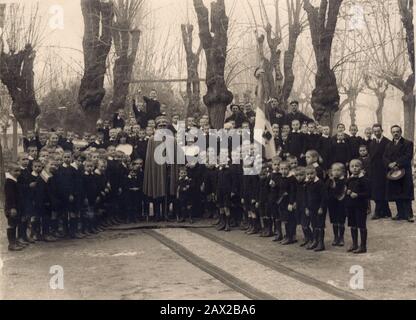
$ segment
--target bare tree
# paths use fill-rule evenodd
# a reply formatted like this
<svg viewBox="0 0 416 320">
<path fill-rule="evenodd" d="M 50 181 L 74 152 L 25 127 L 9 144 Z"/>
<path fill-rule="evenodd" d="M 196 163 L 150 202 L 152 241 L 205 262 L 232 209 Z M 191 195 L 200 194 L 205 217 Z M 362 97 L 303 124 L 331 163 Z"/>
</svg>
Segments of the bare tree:
<svg viewBox="0 0 416 320">
<path fill-rule="evenodd" d="M 219 129 L 223 127 L 226 109 L 227 105 L 231 103 L 233 99 L 233 95 L 227 88 L 224 77 L 224 72 L 227 54 L 227 48 L 228 40 L 227 33 L 229 20 L 226 14 L 224 0 L 217 0 L 211 3 L 211 29 L 210 27 L 209 12 L 201 0 L 193 0 L 194 6 L 198 20 L 200 40 L 205 53 L 207 63 L 206 76 L 207 94 L 202 98 L 208 109 L 208 112 L 211 124 L 214 128 Z"/>
<path fill-rule="evenodd" d="M 409 61 L 411 66 L 412 73 L 408 77 L 404 83 L 400 81 L 399 82 L 393 81 L 392 82 L 387 79 L 392 85 L 398 84 L 398 86 L 403 93 L 402 101 L 403 99 L 405 118 L 405 135 L 410 139 L 414 140 L 415 130 L 415 96 L 413 91 L 415 84 L 415 61 L 414 38 L 413 11 L 413 0 L 398 0 L 399 10 L 401 18 L 406 34 L 406 41 Z"/>
<path fill-rule="evenodd" d="M 288 46 L 284 53 L 283 66 L 283 72 L 282 70 L 281 55 L 282 51 L 281 47 L 283 38 L 283 29 L 281 25 L 280 18 L 279 0 L 274 0 L 275 14 L 275 24 L 274 31 L 270 21 L 263 0 L 259 0 L 261 15 L 264 26 L 265 35 L 260 35 L 256 26 L 256 35 L 258 47 L 258 54 L 264 68 L 265 73 L 264 78 L 265 81 L 264 86 L 266 100 L 273 97 L 277 99 L 280 105 L 285 106 L 291 94 L 295 79 L 293 71 L 293 65 L 295 57 L 297 41 L 303 29 L 301 18 L 302 0 L 286 0 L 288 16 Z M 269 60 L 265 54 L 264 45 L 266 40 L 270 54 Z M 248 1 L 249 6 L 252 11 L 254 22 L 257 27 L 257 24 L 252 7 Z"/>
<path fill-rule="evenodd" d="M 104 78 L 106 71 L 106 61 L 111 47 L 112 39 L 111 27 L 113 18 L 113 3 L 109 1 L 99 0 L 81 0 L 81 7 L 83 16 L 84 24 L 83 51 L 84 49 L 84 74 L 79 88 L 78 101 L 84 112 L 88 120 L 88 124 L 93 128 L 100 115 L 101 104 L 106 92 L 104 88 Z"/>
<path fill-rule="evenodd" d="M 365 74 L 364 76 L 364 80 L 367 88 L 373 92 L 376 97 L 378 102 L 376 110 L 376 113 L 377 123 L 382 124 L 383 124 L 383 111 L 387 94 L 387 91 L 389 87 L 389 83 L 383 79 L 375 77 L 369 74 Z"/>
<path fill-rule="evenodd" d="M 12 109 L 13 114 L 20 125 L 24 134 L 29 130 L 34 130 L 36 119 L 40 113 L 40 109 L 36 100 L 34 85 L 34 73 L 33 69 L 36 52 L 34 48 L 39 43 L 41 34 L 41 22 L 38 10 L 38 5 L 31 7 L 29 20 L 24 19 L 25 13 L 25 7 L 18 4 L 11 4 L 6 13 L 5 34 L 1 37 L 0 68 L 0 78 L 8 90 L 13 102 Z M 6 53 L 6 48 L 3 37 L 5 37 L 8 50 Z"/>
<path fill-rule="evenodd" d="M 187 81 L 186 85 L 187 103 L 188 101 L 187 110 L 187 115 L 190 116 L 200 112 L 200 86 L 199 73 L 198 69 L 200 60 L 200 56 L 202 49 L 202 43 L 194 54 L 193 49 L 193 32 L 194 28 L 192 24 L 182 24 L 181 27 L 182 38 L 185 50 L 186 57 L 187 71 Z"/>
<path fill-rule="evenodd" d="M 340 99 L 334 71 L 331 67 L 331 57 L 332 45 L 339 12 L 342 0 L 321 0 L 318 8 L 313 6 L 309 0 L 304 0 L 304 8 L 307 13 L 312 41 L 317 67 L 317 71 L 315 79 L 315 88 L 312 93 L 312 97 L 311 102 L 314 113 L 315 119 L 323 125 L 328 125 L 332 127 L 335 112 L 338 111 Z"/>
<path fill-rule="evenodd" d="M 413 90 L 415 81 L 414 60 L 413 23 L 413 1 L 409 1 L 389 0 L 376 2 L 367 0 L 362 3 L 369 14 L 364 17 L 365 27 L 361 35 L 366 42 L 363 48 L 371 63 L 372 77 L 380 79 L 402 92 L 403 107 L 404 115 L 404 136 L 410 139 L 414 139 L 415 113 L 415 101 Z M 401 17 L 402 23 L 399 20 Z"/>
<path fill-rule="evenodd" d="M 141 32 L 138 28 L 137 22 L 142 16 L 142 12 L 144 0 L 119 0 L 114 2 L 114 13 L 115 18 L 111 29 L 116 57 L 113 68 L 113 99 L 109 107 L 108 113 L 112 113 L 121 108 L 125 107 L 128 94 L 129 94 L 129 83 L 131 79 L 134 64 L 138 50 Z"/>
</svg>

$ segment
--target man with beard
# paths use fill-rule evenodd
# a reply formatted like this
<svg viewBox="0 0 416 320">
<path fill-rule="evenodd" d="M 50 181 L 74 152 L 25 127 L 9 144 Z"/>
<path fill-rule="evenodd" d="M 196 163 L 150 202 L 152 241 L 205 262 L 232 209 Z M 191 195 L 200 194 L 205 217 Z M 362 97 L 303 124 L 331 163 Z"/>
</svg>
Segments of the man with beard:
<svg viewBox="0 0 416 320">
<path fill-rule="evenodd" d="M 389 201 L 395 201 L 397 208 L 397 216 L 392 219 L 395 220 L 407 220 L 412 223 L 414 222 L 412 207 L 412 202 L 414 199 L 414 187 L 412 173 L 413 148 L 413 142 L 407 140 L 402 137 L 402 130 L 400 126 L 395 125 L 390 129 L 394 140 L 387 144 L 383 158 L 385 166 L 390 170 L 405 170 L 404 176 L 397 180 L 387 180 L 387 197 Z"/>
</svg>

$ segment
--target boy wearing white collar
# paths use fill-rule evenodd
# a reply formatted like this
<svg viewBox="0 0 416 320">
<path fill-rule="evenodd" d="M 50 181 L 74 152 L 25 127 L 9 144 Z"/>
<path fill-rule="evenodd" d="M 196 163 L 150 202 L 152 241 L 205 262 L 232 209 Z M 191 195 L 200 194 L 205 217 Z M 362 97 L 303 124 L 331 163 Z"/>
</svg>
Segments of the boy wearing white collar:
<svg viewBox="0 0 416 320">
<path fill-rule="evenodd" d="M 352 244 L 348 251 L 357 254 L 359 254 L 367 252 L 367 229 L 366 225 L 368 200 L 370 196 L 370 192 L 369 183 L 362 171 L 362 164 L 360 160 L 355 159 L 350 162 L 350 167 L 351 176 L 347 181 L 346 204 L 348 219 L 348 226 L 351 228 Z M 360 230 L 361 241 L 360 246 L 358 246 L 358 230 Z"/>
<path fill-rule="evenodd" d="M 33 242 L 41 240 L 40 231 L 40 214 L 35 205 L 37 187 L 37 183 L 39 176 L 43 169 L 42 163 L 38 160 L 34 160 L 32 164 L 32 171 L 29 180 L 29 191 L 27 195 L 29 202 L 29 208 L 28 212 L 30 212 L 30 231 L 29 240 L 33 241 Z"/>
<path fill-rule="evenodd" d="M 330 177 L 327 182 L 328 202 L 328 209 L 331 223 L 333 227 L 334 239 L 332 246 L 344 246 L 344 237 L 346 217 L 345 200 L 346 189 L 345 166 L 341 163 L 334 163 L 331 168 L 330 173 Z"/>
<path fill-rule="evenodd" d="M 317 177 L 315 166 L 308 166 L 306 169 L 306 207 L 305 211 L 307 216 L 310 216 L 314 239 L 312 243 L 307 246 L 307 250 L 313 250 L 316 252 L 324 251 L 325 249 L 324 243 L 325 229 L 325 225 L 327 206 L 326 202 L 327 200 L 326 190 L 324 182 Z"/>
<path fill-rule="evenodd" d="M 9 241 L 8 250 L 11 251 L 21 251 L 24 247 L 17 242 L 16 238 L 16 234 L 17 228 L 20 222 L 19 201 L 19 195 L 17 183 L 18 178 L 21 170 L 19 164 L 14 163 L 9 165 L 9 169 L 6 173 L 5 190 L 5 214 L 8 222 L 7 233 L 8 243 Z"/>
</svg>

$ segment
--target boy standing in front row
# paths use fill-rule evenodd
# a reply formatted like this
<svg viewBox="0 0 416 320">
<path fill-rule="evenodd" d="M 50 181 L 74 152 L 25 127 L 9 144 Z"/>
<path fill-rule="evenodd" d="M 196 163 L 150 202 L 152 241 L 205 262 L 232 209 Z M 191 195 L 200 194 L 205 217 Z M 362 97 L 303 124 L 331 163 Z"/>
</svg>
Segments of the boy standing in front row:
<svg viewBox="0 0 416 320">
<path fill-rule="evenodd" d="M 20 222 L 20 215 L 18 205 L 19 199 L 18 194 L 18 190 L 17 179 L 19 176 L 21 171 L 19 165 L 14 163 L 9 166 L 9 170 L 6 174 L 5 189 L 5 214 L 8 222 L 7 233 L 8 243 L 9 241 L 8 250 L 11 251 L 20 251 L 25 247 L 18 245 L 16 238 L 16 234 L 17 228 Z"/>
<path fill-rule="evenodd" d="M 348 224 L 351 229 L 352 245 L 347 252 L 352 252 L 356 254 L 367 253 L 367 229 L 366 225 L 368 200 L 370 195 L 369 184 L 367 179 L 362 171 L 362 164 L 360 160 L 355 159 L 350 162 L 350 169 L 351 175 L 347 182 L 347 190 L 346 205 L 348 217 Z M 360 230 L 361 241 L 360 246 L 358 246 L 358 230 Z"/>
<path fill-rule="evenodd" d="M 325 250 L 324 241 L 325 230 L 326 210 L 326 195 L 324 182 L 317 177 L 317 173 L 315 167 L 309 165 L 306 169 L 306 177 L 307 181 L 306 186 L 306 202 L 305 214 L 310 217 L 314 238 L 313 242 L 306 248 L 309 250 L 313 250 L 317 252 Z"/>
</svg>

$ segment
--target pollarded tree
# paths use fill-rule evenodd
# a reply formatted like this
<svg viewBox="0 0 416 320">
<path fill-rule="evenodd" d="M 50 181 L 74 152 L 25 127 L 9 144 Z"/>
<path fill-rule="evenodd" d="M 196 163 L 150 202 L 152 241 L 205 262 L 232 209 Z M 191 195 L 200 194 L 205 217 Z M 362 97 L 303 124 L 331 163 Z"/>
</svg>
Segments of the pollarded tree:
<svg viewBox="0 0 416 320">
<path fill-rule="evenodd" d="M 338 17 L 339 11 L 343 0 L 320 0 L 320 7 L 314 7 L 309 0 L 304 0 L 304 8 L 307 13 L 312 41 L 317 67 L 317 71 L 315 79 L 315 88 L 312 93 L 312 97 L 311 102 L 315 119 L 323 125 L 328 125 L 332 127 L 335 112 L 339 109 L 340 97 L 334 71 L 331 67 L 331 57 L 332 45 Z"/>
<path fill-rule="evenodd" d="M 197 16 L 199 28 L 199 35 L 201 43 L 205 53 L 207 65 L 206 70 L 206 78 L 207 92 L 203 100 L 208 109 L 209 118 L 211 125 L 216 129 L 223 129 L 226 108 L 233 100 L 233 94 L 227 88 L 224 77 L 227 53 L 228 37 L 227 35 L 229 20 L 226 14 L 224 0 L 217 0 L 211 3 L 211 27 L 210 25 L 209 12 L 201 0 L 193 0 L 194 6 Z"/>
<path fill-rule="evenodd" d="M 415 121 L 415 99 L 413 91 L 415 80 L 415 73 L 413 17 L 413 1 L 389 0 L 373 2 L 375 1 L 366 0 L 361 3 L 368 14 L 364 16 L 365 27 L 361 35 L 363 39 L 367 41 L 364 52 L 368 55 L 371 63 L 372 76 L 387 82 L 390 86 L 395 88 L 402 92 L 402 96 L 404 117 L 404 136 L 410 139 L 414 139 Z"/>
<path fill-rule="evenodd" d="M 383 111 L 387 94 L 387 91 L 389 87 L 389 83 L 383 79 L 374 76 L 370 74 L 365 74 L 364 76 L 364 80 L 367 88 L 373 92 L 377 99 L 378 105 L 377 103 L 376 113 L 377 123 L 382 124 L 383 124 Z"/>
<path fill-rule="evenodd" d="M 111 28 L 113 17 L 113 5 L 112 1 L 104 0 L 81 0 L 81 7 L 84 23 L 83 49 L 84 55 L 84 74 L 80 86 L 78 96 L 78 101 L 86 116 L 90 128 L 94 128 L 96 121 L 100 118 L 101 104 L 106 92 L 104 88 L 104 78 L 107 66 L 106 62 L 112 43 L 112 37 Z"/>
<path fill-rule="evenodd" d="M 263 0 L 259 0 L 261 14 L 264 25 L 265 35 L 260 35 L 256 26 L 256 35 L 259 59 L 263 61 L 262 64 L 264 68 L 264 82 L 265 99 L 276 98 L 281 106 L 285 106 L 292 92 L 295 79 L 293 69 L 293 65 L 295 57 L 297 41 L 303 29 L 301 18 L 302 0 L 286 0 L 288 16 L 288 40 L 287 49 L 284 53 L 283 66 L 283 71 L 282 68 L 281 57 L 282 49 L 281 47 L 283 38 L 282 34 L 283 29 L 280 20 L 280 13 L 279 0 L 274 0 L 275 16 L 275 22 L 274 31 L 270 22 L 265 5 Z M 270 54 L 270 58 L 266 58 L 264 47 L 265 40 L 267 43 Z M 257 27 L 256 20 L 253 11 L 253 19 Z"/>
<path fill-rule="evenodd" d="M 141 32 L 138 28 L 138 22 L 142 16 L 142 11 L 145 0 L 118 0 L 114 2 L 114 20 L 111 28 L 116 57 L 113 68 L 113 98 L 108 111 L 110 114 L 115 112 L 119 109 L 125 108 L 133 69 L 139 45 Z"/>
<path fill-rule="evenodd" d="M 40 17 L 38 13 L 38 6 L 31 7 L 29 20 L 24 19 L 25 15 L 25 7 L 18 4 L 10 4 L 5 15 L 4 34 L 6 45 L 1 38 L 0 49 L 0 79 L 6 87 L 12 100 L 12 112 L 21 127 L 24 134 L 29 130 L 35 129 L 36 118 L 40 115 L 40 109 L 35 97 L 34 78 L 34 62 L 36 54 L 35 47 L 38 44 L 40 35 Z M 3 10 L 7 8 L 2 4 Z"/>
<path fill-rule="evenodd" d="M 192 24 L 182 24 L 181 27 L 182 38 L 185 50 L 186 57 L 187 71 L 187 75 L 186 92 L 188 105 L 187 106 L 187 115 L 190 116 L 194 115 L 200 112 L 200 84 L 198 68 L 200 60 L 200 56 L 202 49 L 202 45 L 199 46 L 196 52 L 193 51 L 193 30 L 194 28 Z"/>
</svg>

